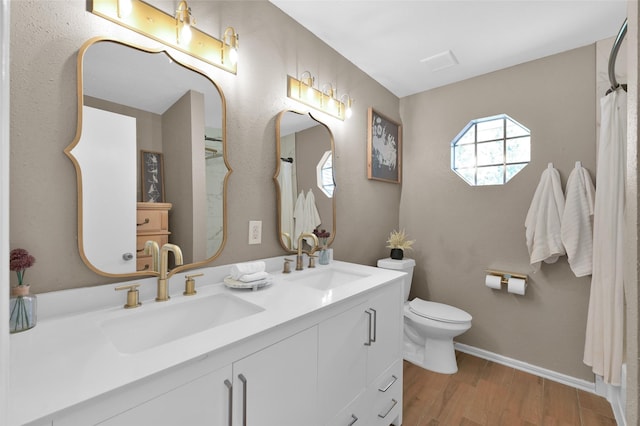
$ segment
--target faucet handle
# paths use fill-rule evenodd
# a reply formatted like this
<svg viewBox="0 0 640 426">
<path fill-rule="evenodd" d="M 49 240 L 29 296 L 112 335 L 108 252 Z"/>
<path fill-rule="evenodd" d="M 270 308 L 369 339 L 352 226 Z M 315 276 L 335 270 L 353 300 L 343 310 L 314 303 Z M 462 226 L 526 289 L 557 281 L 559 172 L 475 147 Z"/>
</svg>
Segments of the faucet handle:
<svg viewBox="0 0 640 426">
<path fill-rule="evenodd" d="M 309 261 L 308 266 L 308 268 L 315 268 L 315 258 L 318 256 L 313 254 L 308 254 Z"/>
<path fill-rule="evenodd" d="M 291 271 L 290 263 L 294 260 L 285 258 L 284 261 L 283 273 L 290 273 Z"/>
<path fill-rule="evenodd" d="M 196 294 L 197 292 L 195 289 L 195 277 L 203 276 L 205 274 L 201 273 L 198 273 L 200 274 L 195 274 L 185 275 L 186 280 L 185 283 L 185 290 L 182 294 L 186 296 L 191 296 Z"/>
<path fill-rule="evenodd" d="M 127 290 L 127 301 L 123 308 L 127 309 L 136 308 L 142 305 L 139 301 L 139 292 L 138 287 L 141 285 L 137 283 L 136 284 L 126 285 L 119 286 L 114 288 L 115 291 Z"/>
</svg>

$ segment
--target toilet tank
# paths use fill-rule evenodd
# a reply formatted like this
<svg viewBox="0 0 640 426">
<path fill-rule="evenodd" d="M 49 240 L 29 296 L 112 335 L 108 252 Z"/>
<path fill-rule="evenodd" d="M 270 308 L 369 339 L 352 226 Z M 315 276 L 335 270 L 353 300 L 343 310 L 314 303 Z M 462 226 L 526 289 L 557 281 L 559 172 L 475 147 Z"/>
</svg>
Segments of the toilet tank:
<svg viewBox="0 0 640 426">
<path fill-rule="evenodd" d="M 386 269 L 397 270 L 408 273 L 403 279 L 404 294 L 404 300 L 407 301 L 408 300 L 411 287 L 413 272 L 415 265 L 415 259 L 405 259 L 399 260 L 388 258 L 378 260 L 377 265 L 378 267 Z"/>
</svg>

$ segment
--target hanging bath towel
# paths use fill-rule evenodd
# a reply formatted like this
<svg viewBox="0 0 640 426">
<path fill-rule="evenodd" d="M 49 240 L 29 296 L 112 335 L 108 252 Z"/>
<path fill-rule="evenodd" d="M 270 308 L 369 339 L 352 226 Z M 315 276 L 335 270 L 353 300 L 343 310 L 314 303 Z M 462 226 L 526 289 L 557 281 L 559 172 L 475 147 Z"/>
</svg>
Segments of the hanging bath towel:
<svg viewBox="0 0 640 426">
<path fill-rule="evenodd" d="M 561 220 L 565 204 L 558 171 L 549 163 L 548 167 L 543 172 L 525 220 L 526 236 L 526 242 L 530 257 L 530 262 L 535 273 L 539 270 L 541 262 L 550 263 L 555 263 L 565 252 L 561 236 Z"/>
<path fill-rule="evenodd" d="M 623 267 L 624 187 L 626 128 L 626 92 L 617 90 L 601 99 L 601 126 L 597 159 L 596 188 L 594 214 L 594 223 L 593 268 L 585 340 L 584 363 L 592 367 L 594 373 L 603 377 L 604 382 L 619 386 L 621 381 L 621 371 L 624 353 L 624 306 Z"/>
<path fill-rule="evenodd" d="M 321 223 L 320 217 L 317 208 L 315 201 L 315 196 L 310 188 L 306 195 L 304 213 L 305 218 L 304 223 L 304 228 L 303 232 L 312 233 Z M 310 238 L 305 238 L 307 243 L 312 246 L 314 241 Z"/>
<path fill-rule="evenodd" d="M 569 264 L 576 277 L 586 276 L 592 274 L 593 250 L 593 221 L 595 190 L 588 171 L 578 162 L 569 176 L 566 188 L 566 201 L 561 226 L 562 241 L 566 250 Z"/>
<path fill-rule="evenodd" d="M 305 192 L 301 191 L 297 198 L 293 214 L 294 218 L 294 232 L 292 236 L 292 245 L 294 249 L 297 249 L 297 241 L 300 234 L 304 232 L 305 214 L 305 206 L 306 202 L 304 193 Z"/>
</svg>

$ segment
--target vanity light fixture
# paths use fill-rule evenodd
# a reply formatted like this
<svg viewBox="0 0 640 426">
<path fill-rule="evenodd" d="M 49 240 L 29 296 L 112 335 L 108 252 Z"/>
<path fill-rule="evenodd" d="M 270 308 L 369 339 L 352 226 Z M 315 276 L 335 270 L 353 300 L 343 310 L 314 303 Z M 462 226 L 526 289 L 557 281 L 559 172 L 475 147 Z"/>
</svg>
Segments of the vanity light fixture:
<svg viewBox="0 0 640 426">
<path fill-rule="evenodd" d="M 233 74 L 237 74 L 237 60 L 238 36 L 233 29 L 229 44 L 201 31 L 194 27 L 195 20 L 186 1 L 180 1 L 176 10 L 175 14 L 168 14 L 141 0 L 92 0 L 90 8 L 92 13 L 192 56 Z M 236 53 L 231 53 L 234 48 Z M 231 60 L 234 55 L 236 60 Z M 227 56 L 225 49 L 229 52 Z M 188 33 L 191 33 L 190 40 Z"/>
<path fill-rule="evenodd" d="M 176 23 L 176 43 L 179 44 L 188 45 L 190 42 L 192 37 L 191 24 L 192 18 L 195 25 L 195 20 L 192 16 L 191 12 L 191 8 L 188 6 L 186 1 L 181 0 L 176 11 L 175 19 Z"/>
<path fill-rule="evenodd" d="M 228 54 L 227 55 L 229 60 L 232 65 L 236 64 L 238 60 L 238 51 L 239 39 L 238 35 L 233 27 L 228 27 L 224 32 L 222 41 L 223 45 L 221 51 L 221 62 L 225 64 L 225 51 L 228 50 Z"/>
<path fill-rule="evenodd" d="M 317 110 L 325 113 L 341 120 L 345 120 L 345 104 L 337 98 L 336 92 L 332 84 L 327 83 L 322 86 L 322 90 L 317 89 L 313 86 L 315 79 L 309 71 L 305 71 L 299 79 L 291 76 L 287 77 L 287 96 L 292 99 Z"/>
<path fill-rule="evenodd" d="M 345 94 L 340 97 L 340 101 L 342 104 L 344 112 L 344 114 L 347 119 L 352 117 L 353 112 L 352 107 L 353 99 L 347 94 Z"/>
</svg>

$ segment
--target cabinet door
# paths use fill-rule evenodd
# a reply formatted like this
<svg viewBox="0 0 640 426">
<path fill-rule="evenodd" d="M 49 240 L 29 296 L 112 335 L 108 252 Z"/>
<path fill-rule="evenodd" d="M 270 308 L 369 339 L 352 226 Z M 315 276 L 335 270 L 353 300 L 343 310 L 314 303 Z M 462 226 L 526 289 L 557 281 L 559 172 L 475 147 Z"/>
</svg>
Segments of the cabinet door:
<svg viewBox="0 0 640 426">
<path fill-rule="evenodd" d="M 231 367 L 209 373 L 138 406 L 134 407 L 103 422 L 97 423 L 102 426 L 120 426 L 143 425 L 166 426 L 186 425 L 193 426 L 230 426 L 230 389 Z"/>
<path fill-rule="evenodd" d="M 233 364 L 234 388 L 234 426 L 298 426 L 302 425 L 311 426 L 317 425 L 317 351 L 318 346 L 317 327 L 312 327 L 238 361 Z"/>
<path fill-rule="evenodd" d="M 354 400 L 359 394 L 363 392 L 366 384 L 366 361 L 369 338 L 369 316 L 366 312 L 366 304 L 363 303 L 319 324 L 318 388 L 319 392 L 319 411 L 323 423 L 332 418 Z"/>
<path fill-rule="evenodd" d="M 391 285 L 386 287 L 383 291 L 372 297 L 367 304 L 367 308 L 374 311 L 374 327 L 375 341 L 369 348 L 367 362 L 367 383 L 368 385 L 388 368 L 397 360 L 402 357 L 402 339 L 403 319 L 402 308 L 403 304 L 402 285 Z"/>
</svg>

